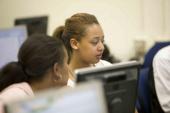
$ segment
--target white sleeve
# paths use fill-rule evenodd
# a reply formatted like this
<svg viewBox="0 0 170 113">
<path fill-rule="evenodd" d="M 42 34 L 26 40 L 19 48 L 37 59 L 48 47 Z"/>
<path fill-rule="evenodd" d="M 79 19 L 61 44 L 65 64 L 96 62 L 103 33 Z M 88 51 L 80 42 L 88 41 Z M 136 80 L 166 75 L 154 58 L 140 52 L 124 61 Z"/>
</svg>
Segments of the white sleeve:
<svg viewBox="0 0 170 113">
<path fill-rule="evenodd" d="M 162 50 L 164 51 L 159 52 L 155 57 L 153 61 L 153 71 L 154 75 L 155 87 L 159 102 L 162 108 L 165 112 L 170 112 L 170 52 L 168 51 L 169 52 Z"/>
</svg>

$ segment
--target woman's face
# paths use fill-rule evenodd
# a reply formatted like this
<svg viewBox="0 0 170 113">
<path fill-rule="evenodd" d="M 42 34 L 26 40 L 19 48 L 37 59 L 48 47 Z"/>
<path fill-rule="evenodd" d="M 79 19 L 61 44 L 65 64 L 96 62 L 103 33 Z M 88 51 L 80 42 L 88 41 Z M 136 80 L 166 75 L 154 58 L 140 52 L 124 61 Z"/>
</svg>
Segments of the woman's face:
<svg viewBox="0 0 170 113">
<path fill-rule="evenodd" d="M 92 24 L 94 25 L 87 26 L 86 31 L 86 35 L 82 37 L 80 41 L 78 43 L 78 54 L 83 62 L 90 64 L 94 64 L 98 62 L 101 59 L 104 48 L 103 42 L 104 40 L 104 34 L 102 28 L 97 24 Z"/>
</svg>

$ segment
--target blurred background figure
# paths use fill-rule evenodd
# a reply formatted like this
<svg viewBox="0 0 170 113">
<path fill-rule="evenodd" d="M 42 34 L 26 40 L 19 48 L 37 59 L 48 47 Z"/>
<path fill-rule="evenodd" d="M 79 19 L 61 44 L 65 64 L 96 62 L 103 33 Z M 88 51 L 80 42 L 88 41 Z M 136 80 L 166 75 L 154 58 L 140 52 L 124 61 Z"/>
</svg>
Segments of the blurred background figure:
<svg viewBox="0 0 170 113">
<path fill-rule="evenodd" d="M 109 47 L 105 44 L 104 45 L 104 49 L 103 54 L 101 59 L 104 60 L 105 60 L 111 63 L 116 63 L 120 62 L 120 60 L 116 58 L 115 57 L 114 55 L 110 53 L 110 51 Z"/>
</svg>

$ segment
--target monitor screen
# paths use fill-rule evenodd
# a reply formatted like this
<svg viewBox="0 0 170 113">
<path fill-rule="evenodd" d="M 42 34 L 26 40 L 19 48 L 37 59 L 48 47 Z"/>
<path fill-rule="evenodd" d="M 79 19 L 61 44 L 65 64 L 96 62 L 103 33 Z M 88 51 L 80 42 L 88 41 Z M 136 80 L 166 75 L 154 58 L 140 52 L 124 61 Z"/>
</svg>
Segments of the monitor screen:
<svg viewBox="0 0 170 113">
<path fill-rule="evenodd" d="M 58 89 L 53 89 L 42 92 L 41 92 L 34 97 L 34 98 L 23 100 L 21 101 L 8 103 L 6 106 L 6 112 L 9 113 L 108 113 L 103 89 L 103 85 L 101 82 L 97 81 L 92 81 L 94 82 L 89 82 L 81 84 L 73 88 L 68 88 L 70 87 Z"/>
<path fill-rule="evenodd" d="M 1 68 L 7 63 L 13 61 L 17 61 L 17 55 L 20 47 L 27 37 L 27 31 L 25 26 L 17 26 L 19 27 L 14 27 L 7 29 L 0 29 L 0 68 Z"/>
<path fill-rule="evenodd" d="M 79 69 L 75 71 L 76 81 L 77 83 L 90 80 L 97 79 L 102 80 L 104 84 L 105 94 L 107 101 L 108 108 L 110 113 L 134 113 L 135 111 L 135 107 L 137 92 L 137 88 L 139 71 L 140 65 L 138 62 L 134 61 L 130 61 L 130 62 L 119 63 L 111 65 L 112 66 L 97 67 L 89 68 L 85 68 Z"/>
</svg>

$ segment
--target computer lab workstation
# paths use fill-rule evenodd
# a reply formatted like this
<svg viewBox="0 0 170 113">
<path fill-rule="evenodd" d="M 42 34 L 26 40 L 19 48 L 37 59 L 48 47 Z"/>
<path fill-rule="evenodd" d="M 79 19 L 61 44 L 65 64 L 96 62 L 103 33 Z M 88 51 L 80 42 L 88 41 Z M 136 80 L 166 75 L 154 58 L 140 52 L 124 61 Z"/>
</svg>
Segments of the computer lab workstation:
<svg viewBox="0 0 170 113">
<path fill-rule="evenodd" d="M 52 89 L 40 93 L 34 98 L 29 98 L 15 102 L 10 103 L 6 105 L 6 112 L 9 113 L 135 113 L 135 107 L 137 94 L 138 80 L 139 69 L 140 65 L 139 62 L 133 61 L 128 62 L 119 63 L 109 66 L 100 67 L 92 68 L 87 68 L 79 69 L 75 71 L 76 80 L 76 84 L 74 88 L 63 88 L 58 90 Z"/>
</svg>

